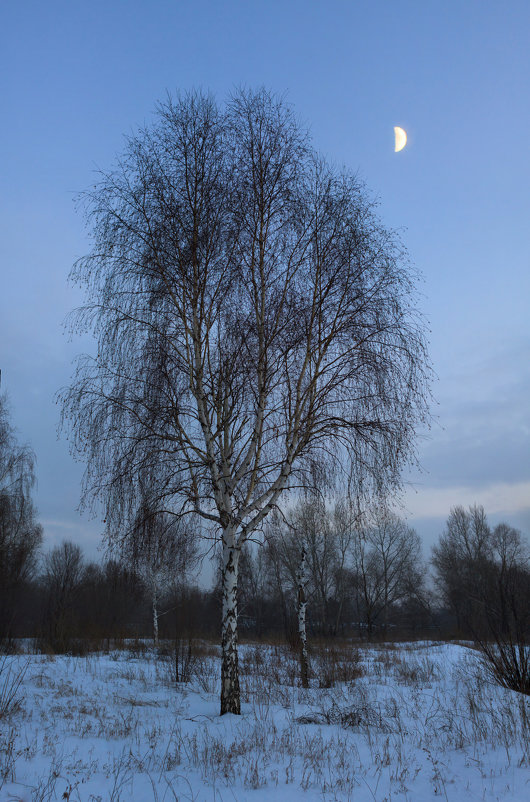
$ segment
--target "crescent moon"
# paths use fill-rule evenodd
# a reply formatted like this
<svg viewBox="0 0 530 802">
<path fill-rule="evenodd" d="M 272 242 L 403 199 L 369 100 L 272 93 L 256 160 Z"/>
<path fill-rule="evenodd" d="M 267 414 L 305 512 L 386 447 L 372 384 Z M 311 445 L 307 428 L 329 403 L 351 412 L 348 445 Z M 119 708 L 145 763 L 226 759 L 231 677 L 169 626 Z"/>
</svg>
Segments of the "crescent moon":
<svg viewBox="0 0 530 802">
<path fill-rule="evenodd" d="M 405 131 L 400 127 L 396 126 L 394 127 L 395 141 L 395 152 L 401 151 L 405 146 L 407 142 L 407 135 Z"/>
</svg>

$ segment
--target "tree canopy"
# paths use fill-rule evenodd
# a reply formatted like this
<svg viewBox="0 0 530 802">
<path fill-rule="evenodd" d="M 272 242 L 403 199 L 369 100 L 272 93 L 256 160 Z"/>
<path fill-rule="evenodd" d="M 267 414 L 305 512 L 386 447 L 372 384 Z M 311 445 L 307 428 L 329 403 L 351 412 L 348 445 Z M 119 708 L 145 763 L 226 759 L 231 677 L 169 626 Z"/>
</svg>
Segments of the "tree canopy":
<svg viewBox="0 0 530 802">
<path fill-rule="evenodd" d="M 97 356 L 80 358 L 74 383 L 64 394 L 64 414 L 72 423 L 74 449 L 86 458 L 85 498 L 102 498 L 110 536 L 129 525 L 139 504 L 139 475 L 157 475 L 157 505 L 178 514 L 194 511 L 220 531 L 224 547 L 225 599 L 224 633 L 235 644 L 237 566 L 241 545 L 263 521 L 288 486 L 306 483 L 315 463 L 341 459 L 347 464 L 359 493 L 381 494 L 399 487 L 402 464 L 413 458 L 416 425 L 427 421 L 429 372 L 422 320 L 416 308 L 415 278 L 398 237 L 380 223 L 370 196 L 357 176 L 329 165 L 311 146 L 310 138 L 285 101 L 261 90 L 236 92 L 223 107 L 208 95 L 193 93 L 160 104 L 155 122 L 128 140 L 122 157 L 84 197 L 93 247 L 76 265 L 72 277 L 87 288 L 87 305 L 75 314 L 75 324 L 94 332 L 98 343 Z M 232 657 L 228 687 L 235 687 L 236 657 Z M 223 707 L 237 713 L 237 703 Z"/>
</svg>

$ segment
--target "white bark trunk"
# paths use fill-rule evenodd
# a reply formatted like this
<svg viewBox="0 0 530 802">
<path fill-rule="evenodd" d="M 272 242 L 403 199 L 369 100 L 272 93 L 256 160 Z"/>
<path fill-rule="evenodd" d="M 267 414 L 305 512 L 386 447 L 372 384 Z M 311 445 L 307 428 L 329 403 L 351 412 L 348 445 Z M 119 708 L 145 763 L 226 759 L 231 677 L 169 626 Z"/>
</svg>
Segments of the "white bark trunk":
<svg viewBox="0 0 530 802">
<path fill-rule="evenodd" d="M 308 687 L 308 676 L 309 672 L 307 642 L 306 625 L 306 612 L 307 604 L 305 595 L 306 575 L 306 555 L 305 548 L 302 549 L 301 557 L 297 579 L 298 585 L 298 629 L 300 641 L 300 655 L 301 677 L 302 687 Z"/>
<path fill-rule="evenodd" d="M 222 658 L 221 681 L 221 715 L 228 713 L 240 714 L 240 692 L 238 670 L 237 630 L 237 600 L 238 566 L 240 550 L 235 544 L 233 536 L 228 536 L 223 543 L 223 558 L 222 579 L 223 597 L 222 620 Z"/>
</svg>

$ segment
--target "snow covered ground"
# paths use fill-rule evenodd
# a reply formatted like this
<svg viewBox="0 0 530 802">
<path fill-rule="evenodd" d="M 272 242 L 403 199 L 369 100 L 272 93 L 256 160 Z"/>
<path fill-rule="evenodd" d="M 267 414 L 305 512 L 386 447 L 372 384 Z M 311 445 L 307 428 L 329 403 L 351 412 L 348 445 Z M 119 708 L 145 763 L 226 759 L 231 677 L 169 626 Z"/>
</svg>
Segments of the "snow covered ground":
<svg viewBox="0 0 530 802">
<path fill-rule="evenodd" d="M 476 653 L 459 645 L 421 643 L 396 646 L 363 648 L 359 653 L 313 655 L 313 685 L 308 691 L 298 687 L 296 658 L 283 647 L 243 645 L 240 654 L 243 705 L 241 717 L 218 715 L 219 658 L 214 647 L 204 648 L 194 667 L 191 682 L 176 687 L 172 679 L 172 664 L 150 653 L 117 652 L 83 657 L 27 655 L 5 658 L 0 676 L 0 697 L 19 670 L 27 667 L 19 690 L 20 710 L 0 720 L 0 800 L 36 802 L 63 800 L 90 802 L 236 801 L 339 800 L 390 802 L 394 800 L 530 800 L 530 699 L 490 683 Z"/>
</svg>

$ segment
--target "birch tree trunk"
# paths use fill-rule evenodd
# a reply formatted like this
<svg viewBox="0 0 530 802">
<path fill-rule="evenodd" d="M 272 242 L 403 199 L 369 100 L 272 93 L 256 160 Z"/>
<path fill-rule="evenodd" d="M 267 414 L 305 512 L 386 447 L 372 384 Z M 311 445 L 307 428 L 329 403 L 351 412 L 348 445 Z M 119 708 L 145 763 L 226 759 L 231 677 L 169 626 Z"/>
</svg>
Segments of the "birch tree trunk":
<svg viewBox="0 0 530 802">
<path fill-rule="evenodd" d="M 237 629 L 237 597 L 238 567 L 240 552 L 239 547 L 235 545 L 232 536 L 227 539 L 223 538 L 223 556 L 222 579 L 223 602 L 222 607 L 222 657 L 221 680 L 221 715 L 227 713 L 240 714 L 240 691 L 238 669 Z"/>
<path fill-rule="evenodd" d="M 305 594 L 306 575 L 305 577 L 306 561 L 306 553 L 305 548 L 302 548 L 301 557 L 298 574 L 298 595 L 297 599 L 298 613 L 298 627 L 300 643 L 300 657 L 301 677 L 302 687 L 307 688 L 309 684 L 308 681 L 308 672 L 309 674 L 306 628 L 306 608 L 307 606 Z"/>
<path fill-rule="evenodd" d="M 159 642 L 158 610 L 158 600 L 156 582 L 153 582 L 152 589 L 152 602 L 153 624 L 153 640 L 155 648 L 158 648 Z"/>
</svg>

